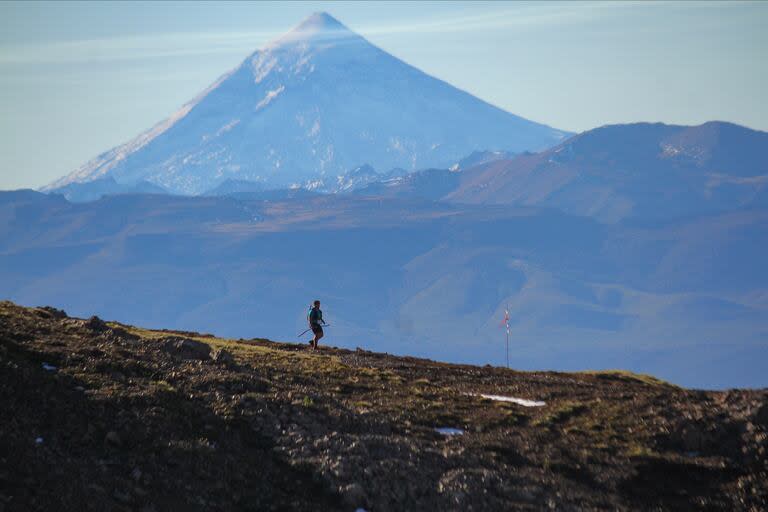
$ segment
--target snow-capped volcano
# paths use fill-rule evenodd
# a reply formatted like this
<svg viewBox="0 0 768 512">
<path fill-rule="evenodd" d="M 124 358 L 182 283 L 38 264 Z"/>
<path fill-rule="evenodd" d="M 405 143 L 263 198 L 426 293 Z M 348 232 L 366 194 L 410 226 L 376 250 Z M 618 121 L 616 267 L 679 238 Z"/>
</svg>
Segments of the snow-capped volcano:
<svg viewBox="0 0 768 512">
<path fill-rule="evenodd" d="M 426 74 L 374 46 L 326 13 L 315 13 L 285 35 L 258 50 L 167 119 L 127 143 L 102 154 L 44 189 L 49 191 L 73 183 L 108 177 L 123 185 L 145 180 L 175 193 L 199 194 L 229 179 L 261 182 L 268 188 L 302 184 L 322 179 L 331 182 L 344 172 L 367 162 L 377 169 L 403 168 L 408 170 L 449 165 L 475 150 L 499 149 L 517 151 L 542 149 L 558 143 L 567 133 L 515 116 Z"/>
</svg>

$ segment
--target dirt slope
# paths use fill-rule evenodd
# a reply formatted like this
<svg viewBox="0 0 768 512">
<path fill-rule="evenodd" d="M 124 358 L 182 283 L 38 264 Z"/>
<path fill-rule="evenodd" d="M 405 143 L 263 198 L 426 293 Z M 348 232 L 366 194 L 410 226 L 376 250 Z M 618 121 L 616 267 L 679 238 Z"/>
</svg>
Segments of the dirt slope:
<svg viewBox="0 0 768 512">
<path fill-rule="evenodd" d="M 0 319 L 0 511 L 33 510 L 353 510 L 359 507 L 372 510 L 765 510 L 768 499 L 768 390 L 707 392 L 679 389 L 650 377 L 618 372 L 583 374 L 517 372 L 498 368 L 451 365 L 425 360 L 329 348 L 311 354 L 304 346 L 257 340 L 226 340 L 194 333 L 145 330 L 102 321 L 73 319 L 52 308 L 24 308 L 2 301 Z M 478 392 L 546 402 L 534 408 L 482 398 Z M 435 431 L 439 426 L 461 429 L 464 434 L 448 436 Z"/>
</svg>

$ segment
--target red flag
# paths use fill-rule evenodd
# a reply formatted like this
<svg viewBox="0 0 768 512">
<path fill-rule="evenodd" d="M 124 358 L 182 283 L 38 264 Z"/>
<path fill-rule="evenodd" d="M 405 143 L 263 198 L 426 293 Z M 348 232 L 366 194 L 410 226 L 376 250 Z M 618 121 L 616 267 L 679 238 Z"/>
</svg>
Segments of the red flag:
<svg viewBox="0 0 768 512">
<path fill-rule="evenodd" d="M 507 331 L 509 331 L 509 311 L 505 309 L 505 315 L 499 326 L 500 327 L 506 327 Z"/>
</svg>

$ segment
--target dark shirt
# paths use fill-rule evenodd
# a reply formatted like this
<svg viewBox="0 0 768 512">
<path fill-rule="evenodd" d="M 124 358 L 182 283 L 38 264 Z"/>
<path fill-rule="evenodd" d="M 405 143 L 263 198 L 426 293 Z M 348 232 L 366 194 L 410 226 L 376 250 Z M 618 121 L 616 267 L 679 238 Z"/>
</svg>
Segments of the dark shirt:
<svg viewBox="0 0 768 512">
<path fill-rule="evenodd" d="M 311 307 L 309 314 L 309 321 L 310 325 L 319 325 L 324 322 L 322 316 L 322 312 L 319 308 Z"/>
</svg>

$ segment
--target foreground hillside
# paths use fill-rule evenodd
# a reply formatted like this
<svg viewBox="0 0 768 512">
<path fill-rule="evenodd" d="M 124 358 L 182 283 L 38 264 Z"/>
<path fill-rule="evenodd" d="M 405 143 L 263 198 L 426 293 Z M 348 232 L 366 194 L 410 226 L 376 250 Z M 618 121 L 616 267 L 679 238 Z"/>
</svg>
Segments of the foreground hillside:
<svg viewBox="0 0 768 512">
<path fill-rule="evenodd" d="M 370 510 L 764 510 L 768 497 L 768 391 L 703 392 L 681 389 L 649 377 L 620 372 L 576 374 L 543 372 L 527 373 L 497 368 L 454 365 L 329 347 L 312 354 L 305 346 L 258 340 L 229 340 L 191 333 L 146 330 L 90 319 L 74 319 L 53 308 L 23 308 L 4 301 L 0 305 L 0 510 L 355 510 L 358 506 Z M 540 401 L 517 403 L 479 397 L 479 393 Z M 436 428 L 457 429 L 454 435 L 441 434 Z"/>
</svg>

